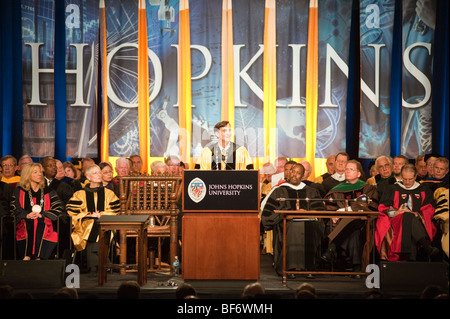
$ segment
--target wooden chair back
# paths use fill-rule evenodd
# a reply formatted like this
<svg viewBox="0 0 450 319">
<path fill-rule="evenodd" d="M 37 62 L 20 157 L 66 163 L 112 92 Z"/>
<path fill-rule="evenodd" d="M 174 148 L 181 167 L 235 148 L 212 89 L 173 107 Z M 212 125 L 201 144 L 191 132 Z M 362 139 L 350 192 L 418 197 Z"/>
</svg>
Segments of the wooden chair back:
<svg viewBox="0 0 450 319">
<path fill-rule="evenodd" d="M 178 218 L 179 210 L 177 203 L 181 195 L 182 189 L 182 177 L 165 175 L 159 176 L 138 175 L 134 176 L 119 177 L 120 204 L 120 214 L 129 215 L 145 214 L 150 216 L 150 225 L 147 230 L 147 237 L 158 237 L 158 254 L 159 260 L 157 270 L 161 270 L 161 238 L 166 237 L 170 237 L 170 264 L 171 266 L 177 253 L 178 233 Z M 150 271 L 154 270 L 153 267 L 153 251 L 150 251 L 149 259 L 150 261 Z M 174 270 L 169 266 L 171 274 Z M 133 234 L 127 234 L 126 236 L 133 236 Z M 125 244 L 122 240 L 121 245 Z"/>
<path fill-rule="evenodd" d="M 140 175 L 138 176 L 133 176 L 119 177 L 120 203 L 121 203 L 120 214 L 145 214 L 159 216 L 169 216 L 173 214 L 177 214 L 178 209 L 176 204 L 181 195 L 182 187 L 182 176 L 150 176 Z"/>
</svg>

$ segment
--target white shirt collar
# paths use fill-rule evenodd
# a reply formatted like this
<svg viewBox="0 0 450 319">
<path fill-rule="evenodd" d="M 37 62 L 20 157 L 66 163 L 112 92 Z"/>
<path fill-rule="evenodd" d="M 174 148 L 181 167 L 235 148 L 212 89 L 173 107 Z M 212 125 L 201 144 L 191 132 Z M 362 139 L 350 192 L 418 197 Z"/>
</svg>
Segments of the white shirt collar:
<svg viewBox="0 0 450 319">
<path fill-rule="evenodd" d="M 345 179 L 345 173 L 341 174 L 340 174 L 337 172 L 336 172 L 332 175 L 330 176 L 339 181 L 344 181 Z"/>
<path fill-rule="evenodd" d="M 405 186 L 402 182 L 402 181 L 398 180 L 395 184 L 399 185 L 402 188 L 406 190 L 413 190 L 419 187 L 421 184 L 416 181 L 414 183 L 410 188 L 405 187 Z"/>
<path fill-rule="evenodd" d="M 280 186 L 286 186 L 296 190 L 303 189 L 306 185 L 306 184 L 302 182 L 298 185 L 294 185 L 289 183 L 285 183 Z"/>
<path fill-rule="evenodd" d="M 294 185 L 289 183 L 284 183 L 277 186 L 272 187 L 272 188 L 268 194 L 265 197 L 261 203 L 260 208 L 260 212 L 262 213 L 266 204 L 268 199 L 274 190 L 282 186 L 287 186 L 291 188 L 296 190 L 303 189 L 306 185 L 306 184 L 302 182 L 298 185 Z"/>
<path fill-rule="evenodd" d="M 49 186 L 50 185 L 52 181 L 48 179 L 48 178 L 44 176 L 44 177 L 46 181 L 47 186 Z"/>
<path fill-rule="evenodd" d="M 218 142 L 218 146 L 219 148 L 222 153 L 226 153 L 231 143 L 230 141 L 225 148 L 222 147 L 220 142 Z"/>
</svg>

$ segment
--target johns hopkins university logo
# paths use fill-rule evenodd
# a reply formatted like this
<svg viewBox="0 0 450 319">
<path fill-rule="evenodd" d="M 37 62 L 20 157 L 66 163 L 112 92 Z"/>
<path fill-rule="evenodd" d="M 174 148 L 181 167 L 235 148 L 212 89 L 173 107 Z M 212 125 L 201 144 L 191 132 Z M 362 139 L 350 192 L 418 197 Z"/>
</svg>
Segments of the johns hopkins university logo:
<svg viewBox="0 0 450 319">
<path fill-rule="evenodd" d="M 198 203 L 203 200 L 207 192 L 205 183 L 199 178 L 197 177 L 190 182 L 188 188 L 188 192 L 190 199 L 196 203 Z"/>
</svg>

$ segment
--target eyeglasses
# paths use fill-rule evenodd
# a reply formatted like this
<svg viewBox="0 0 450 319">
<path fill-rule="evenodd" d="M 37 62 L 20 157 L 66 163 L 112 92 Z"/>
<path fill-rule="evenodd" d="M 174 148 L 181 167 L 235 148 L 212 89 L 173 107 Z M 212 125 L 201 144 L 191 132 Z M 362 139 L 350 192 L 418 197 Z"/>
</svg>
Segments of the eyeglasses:
<svg viewBox="0 0 450 319">
<path fill-rule="evenodd" d="M 2 167 L 6 167 L 4 168 L 9 167 L 12 168 L 10 167 L 14 167 L 17 165 L 11 164 L 2 164 Z"/>
</svg>

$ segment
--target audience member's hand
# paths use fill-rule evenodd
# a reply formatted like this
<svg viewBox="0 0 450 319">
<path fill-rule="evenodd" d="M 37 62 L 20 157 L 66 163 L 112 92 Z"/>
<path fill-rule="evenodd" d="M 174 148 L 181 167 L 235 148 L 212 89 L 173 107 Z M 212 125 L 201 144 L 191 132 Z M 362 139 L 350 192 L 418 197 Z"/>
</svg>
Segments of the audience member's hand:
<svg viewBox="0 0 450 319">
<path fill-rule="evenodd" d="M 31 213 L 27 214 L 26 218 L 29 219 L 43 218 L 42 217 L 42 215 L 40 213 L 36 212 L 29 212 Z"/>
<path fill-rule="evenodd" d="M 96 211 L 97 212 L 93 212 L 91 215 L 91 217 L 98 218 L 100 218 L 101 215 L 100 212 Z"/>
<path fill-rule="evenodd" d="M 408 207 L 404 204 L 403 203 L 397 211 L 395 211 L 394 215 L 396 216 L 400 214 L 402 214 L 406 212 L 410 212 L 412 211 L 408 208 L 406 208 Z"/>
</svg>

